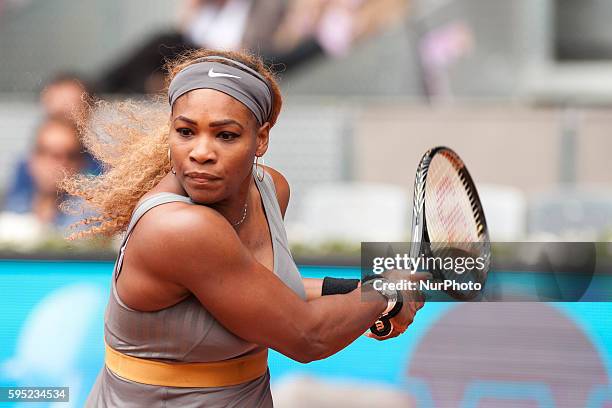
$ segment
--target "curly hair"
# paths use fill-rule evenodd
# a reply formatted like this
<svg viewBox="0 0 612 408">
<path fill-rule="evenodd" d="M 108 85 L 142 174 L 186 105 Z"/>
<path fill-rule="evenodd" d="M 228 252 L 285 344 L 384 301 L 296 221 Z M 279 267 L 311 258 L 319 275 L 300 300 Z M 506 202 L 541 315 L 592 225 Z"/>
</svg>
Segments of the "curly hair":
<svg viewBox="0 0 612 408">
<path fill-rule="evenodd" d="M 134 208 L 143 195 L 152 189 L 171 170 L 168 155 L 168 138 L 170 127 L 168 102 L 162 103 L 165 96 L 159 95 L 156 99 L 144 102 L 126 101 L 112 103 L 101 101 L 94 102 L 91 107 L 92 113 L 88 122 L 80 124 L 84 146 L 102 165 L 102 173 L 97 176 L 79 174 L 68 176 L 60 182 L 60 188 L 70 195 L 81 200 L 72 199 L 62 203 L 62 210 L 71 213 L 95 213 L 96 215 L 85 218 L 71 227 L 76 230 L 69 235 L 68 239 L 87 238 L 100 235 L 110 237 L 126 230 Z M 275 124 L 282 106 L 282 97 L 274 74 L 259 57 L 248 53 L 210 50 L 193 50 L 166 64 L 166 88 L 180 71 L 203 57 L 220 56 L 238 61 L 257 71 L 267 79 L 273 94 L 273 107 L 269 122 L 271 127 Z M 231 66 L 231 63 L 220 60 L 218 62 Z"/>
</svg>

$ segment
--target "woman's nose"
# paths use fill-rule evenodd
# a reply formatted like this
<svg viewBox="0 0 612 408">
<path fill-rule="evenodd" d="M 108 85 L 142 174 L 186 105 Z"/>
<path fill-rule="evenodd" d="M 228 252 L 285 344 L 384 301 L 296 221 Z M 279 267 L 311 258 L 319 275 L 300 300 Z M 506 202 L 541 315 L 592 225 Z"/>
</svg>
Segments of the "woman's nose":
<svg viewBox="0 0 612 408">
<path fill-rule="evenodd" d="M 199 163 L 204 163 L 212 161 L 212 162 L 216 162 L 217 156 L 214 145 L 214 142 L 205 137 L 199 139 L 196 144 L 193 148 L 190 153 L 190 159 Z"/>
</svg>

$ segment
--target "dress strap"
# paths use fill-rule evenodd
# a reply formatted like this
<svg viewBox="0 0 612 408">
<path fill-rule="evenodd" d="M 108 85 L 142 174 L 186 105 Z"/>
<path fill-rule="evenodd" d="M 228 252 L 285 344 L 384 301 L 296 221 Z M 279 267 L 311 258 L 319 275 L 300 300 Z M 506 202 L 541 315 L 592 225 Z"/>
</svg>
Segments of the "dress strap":
<svg viewBox="0 0 612 408">
<path fill-rule="evenodd" d="M 253 167 L 253 174 L 255 181 L 258 186 L 263 199 L 266 203 L 274 208 L 276 213 L 277 210 L 280 215 L 280 208 L 278 202 L 276 190 L 274 182 L 271 175 L 267 172 L 263 171 L 264 176 L 262 181 L 259 180 L 257 176 L 257 171 L 255 167 Z"/>
<path fill-rule="evenodd" d="M 146 212 L 157 206 L 172 202 L 178 202 L 193 203 L 193 201 L 188 197 L 173 193 L 163 192 L 151 196 L 140 203 L 134 210 L 124 238 L 120 247 L 119 254 L 115 267 L 115 280 L 117 279 L 122 267 L 125 249 L 133 228 Z"/>
<path fill-rule="evenodd" d="M 179 202 L 194 203 L 189 197 L 187 197 L 177 194 L 167 192 L 163 192 L 151 196 L 138 205 L 133 212 L 131 220 L 126 233 L 127 238 L 136 224 L 144 214 L 153 208 L 160 205 L 172 202 Z"/>
</svg>

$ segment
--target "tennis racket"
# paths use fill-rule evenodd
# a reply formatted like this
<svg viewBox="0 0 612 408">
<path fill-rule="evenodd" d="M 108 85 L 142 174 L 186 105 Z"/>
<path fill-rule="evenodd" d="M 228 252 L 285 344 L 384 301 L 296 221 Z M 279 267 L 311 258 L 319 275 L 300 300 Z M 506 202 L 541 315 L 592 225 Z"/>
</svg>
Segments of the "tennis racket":
<svg viewBox="0 0 612 408">
<path fill-rule="evenodd" d="M 465 269 L 460 273 L 435 263 L 427 271 L 433 275 L 432 281 L 442 282 L 449 279 L 459 284 L 443 291 L 453 298 L 460 300 L 473 300 L 481 294 L 483 290 L 464 289 L 469 282 L 478 283 L 484 288 L 490 265 L 490 241 L 484 211 L 474 183 L 463 161 L 454 151 L 446 147 L 435 147 L 426 152 L 419 163 L 416 174 L 413 205 L 412 238 L 409 256 L 414 259 L 421 257 L 438 258 L 443 259 L 465 257 L 479 258 L 483 261 L 476 267 Z M 393 328 L 389 319 L 379 319 L 370 329 L 372 333 L 380 337 L 384 337 L 390 334 Z"/>
</svg>

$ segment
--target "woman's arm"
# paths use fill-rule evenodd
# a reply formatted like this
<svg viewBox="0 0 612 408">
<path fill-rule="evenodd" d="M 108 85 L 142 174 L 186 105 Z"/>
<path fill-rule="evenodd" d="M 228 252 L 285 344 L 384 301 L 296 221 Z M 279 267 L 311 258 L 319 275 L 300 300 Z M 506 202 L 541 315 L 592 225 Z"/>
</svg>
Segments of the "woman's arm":
<svg viewBox="0 0 612 408">
<path fill-rule="evenodd" d="M 321 297 L 322 288 L 323 280 L 314 278 L 301 278 L 305 289 L 307 301 L 310 301 L 315 299 Z"/>
<path fill-rule="evenodd" d="M 385 309 L 387 302 L 383 296 L 373 290 L 366 290 L 363 295 L 367 300 L 362 299 L 362 291 L 356 290 L 348 294 L 320 297 L 309 302 L 304 301 L 273 273 L 255 260 L 248 249 L 244 247 L 234 230 L 220 214 L 205 206 L 175 205 L 151 210 L 148 215 L 149 221 L 140 225 L 137 255 L 144 270 L 169 283 L 181 285 L 195 295 L 206 309 L 227 329 L 245 340 L 272 348 L 300 362 L 308 362 L 324 358 L 337 352 L 352 342 L 367 330 Z"/>
</svg>

